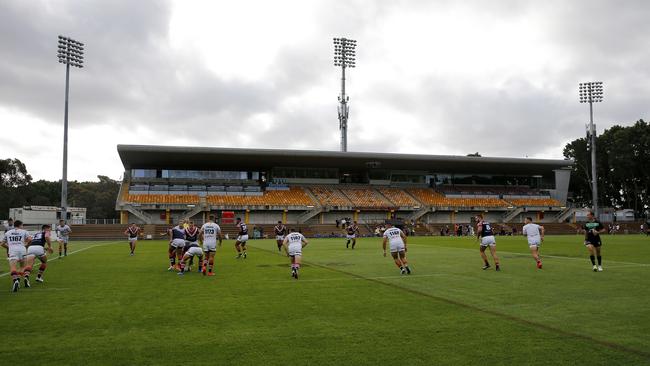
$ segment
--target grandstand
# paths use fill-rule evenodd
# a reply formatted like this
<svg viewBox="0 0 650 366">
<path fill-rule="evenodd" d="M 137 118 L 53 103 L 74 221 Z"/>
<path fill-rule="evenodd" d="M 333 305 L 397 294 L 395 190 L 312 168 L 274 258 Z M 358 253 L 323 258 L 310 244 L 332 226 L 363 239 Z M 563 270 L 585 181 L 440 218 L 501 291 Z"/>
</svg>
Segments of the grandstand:
<svg viewBox="0 0 650 366">
<path fill-rule="evenodd" d="M 166 225 L 184 217 L 190 217 L 200 223 L 211 213 L 224 217 L 241 216 L 246 222 L 262 227 L 281 220 L 289 224 L 322 227 L 326 231 L 339 218 L 348 217 L 368 225 L 390 218 L 399 218 L 427 224 L 470 222 L 473 215 L 480 211 L 493 222 L 521 223 L 526 215 L 543 222 L 562 222 L 571 216 L 573 209 L 565 207 L 572 161 L 564 160 L 499 158 L 345 152 L 212 148 L 118 145 L 118 152 L 125 169 L 124 177 L 115 207 L 121 214 L 121 223 L 132 222 L 154 225 Z"/>
</svg>

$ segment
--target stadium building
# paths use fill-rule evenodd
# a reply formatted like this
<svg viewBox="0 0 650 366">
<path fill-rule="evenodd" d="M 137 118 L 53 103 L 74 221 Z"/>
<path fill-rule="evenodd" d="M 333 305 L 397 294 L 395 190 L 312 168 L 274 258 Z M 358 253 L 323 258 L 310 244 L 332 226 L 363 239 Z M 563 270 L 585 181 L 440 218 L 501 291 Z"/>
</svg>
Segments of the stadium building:
<svg viewBox="0 0 650 366">
<path fill-rule="evenodd" d="M 349 218 L 368 225 L 393 218 L 425 224 L 470 223 L 472 216 L 481 211 L 490 221 L 502 223 L 521 223 L 525 216 L 532 216 L 540 222 L 563 222 L 574 213 L 566 204 L 572 161 L 564 160 L 347 152 L 259 149 L 118 145 L 117 149 L 125 170 L 123 182 L 116 203 L 116 210 L 121 211 L 121 223 L 168 224 L 187 217 L 202 223 L 210 212 L 225 221 L 240 216 L 249 224 L 273 224 L 280 220 L 293 225 L 333 224 L 337 219 Z"/>
</svg>

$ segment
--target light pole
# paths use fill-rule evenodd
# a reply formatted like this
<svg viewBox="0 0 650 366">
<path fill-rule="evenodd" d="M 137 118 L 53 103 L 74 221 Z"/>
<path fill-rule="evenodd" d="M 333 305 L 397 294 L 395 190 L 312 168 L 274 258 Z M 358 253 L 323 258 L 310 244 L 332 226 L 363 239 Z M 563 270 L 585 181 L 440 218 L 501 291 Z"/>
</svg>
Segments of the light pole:
<svg viewBox="0 0 650 366">
<path fill-rule="evenodd" d="M 344 38 L 334 38 L 334 66 L 340 66 L 342 70 L 341 87 L 341 94 L 338 98 L 340 104 L 338 108 L 338 116 L 340 124 L 341 138 L 340 147 L 342 152 L 347 152 L 347 125 L 349 113 L 349 108 L 348 104 L 349 98 L 345 94 L 345 69 L 348 67 L 355 68 L 355 54 L 356 40 Z"/>
<path fill-rule="evenodd" d="M 589 133 L 591 152 L 592 176 L 592 192 L 593 210 L 597 219 L 599 218 L 598 197 L 597 171 L 596 164 L 596 128 L 593 122 L 593 103 L 603 102 L 603 82 L 585 82 L 579 84 L 579 89 L 580 103 L 589 103 L 590 117 Z"/>
<path fill-rule="evenodd" d="M 83 67 L 84 44 L 71 38 L 58 35 L 58 62 L 66 65 L 65 101 L 64 114 L 64 130 L 63 153 L 63 167 L 62 178 L 61 201 L 61 219 L 67 220 L 67 166 L 68 144 L 68 108 L 69 80 L 70 66 L 81 68 Z"/>
</svg>

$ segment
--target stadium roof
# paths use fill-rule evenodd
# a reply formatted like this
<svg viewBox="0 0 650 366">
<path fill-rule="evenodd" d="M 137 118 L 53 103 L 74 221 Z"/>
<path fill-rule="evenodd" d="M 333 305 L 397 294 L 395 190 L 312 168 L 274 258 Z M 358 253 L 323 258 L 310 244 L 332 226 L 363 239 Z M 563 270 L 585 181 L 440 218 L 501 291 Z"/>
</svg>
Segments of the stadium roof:
<svg viewBox="0 0 650 366">
<path fill-rule="evenodd" d="M 253 171 L 270 169 L 274 167 L 306 167 L 335 168 L 357 170 L 372 168 L 395 170 L 426 171 L 444 173 L 494 174 L 515 174 L 528 175 L 547 174 L 556 169 L 568 168 L 573 164 L 573 160 L 458 156 L 354 152 L 298 150 L 195 147 L 134 145 L 118 145 L 117 149 L 125 169 L 141 168 L 146 169 L 211 170 Z"/>
</svg>

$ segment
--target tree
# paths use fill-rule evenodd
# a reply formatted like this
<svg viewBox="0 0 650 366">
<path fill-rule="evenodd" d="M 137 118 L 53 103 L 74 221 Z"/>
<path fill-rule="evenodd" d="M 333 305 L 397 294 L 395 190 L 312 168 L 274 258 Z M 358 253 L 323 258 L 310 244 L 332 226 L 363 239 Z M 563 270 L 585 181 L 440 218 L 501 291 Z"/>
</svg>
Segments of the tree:
<svg viewBox="0 0 650 366">
<path fill-rule="evenodd" d="M 32 178 L 27 172 L 26 166 L 18 159 L 0 159 L 0 186 L 5 188 L 10 187 L 16 187 L 25 185 L 31 182 Z"/>
<path fill-rule="evenodd" d="M 627 127 L 616 125 L 607 130 L 597 138 L 596 145 L 599 198 L 604 206 L 633 209 L 639 214 L 645 211 L 650 204 L 650 125 L 643 120 L 639 120 L 634 125 Z M 570 188 L 575 203 L 583 205 L 591 205 L 591 160 L 586 138 L 580 138 L 567 144 L 564 150 L 564 156 L 575 161 L 571 179 Z"/>
</svg>

